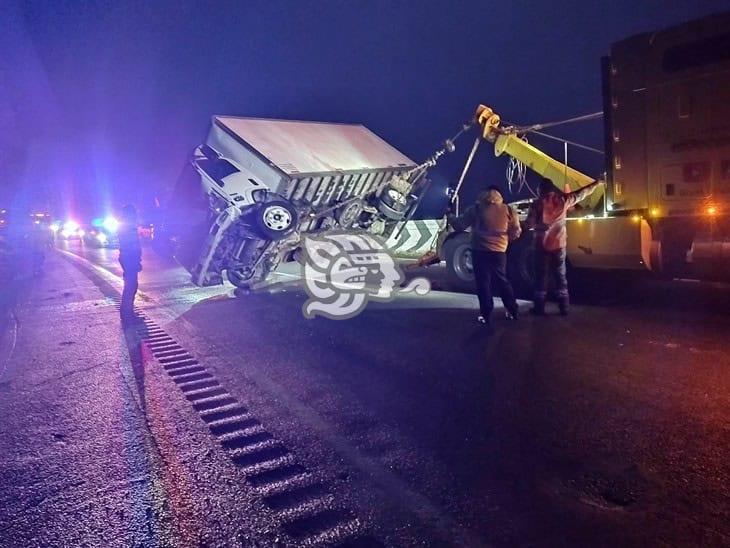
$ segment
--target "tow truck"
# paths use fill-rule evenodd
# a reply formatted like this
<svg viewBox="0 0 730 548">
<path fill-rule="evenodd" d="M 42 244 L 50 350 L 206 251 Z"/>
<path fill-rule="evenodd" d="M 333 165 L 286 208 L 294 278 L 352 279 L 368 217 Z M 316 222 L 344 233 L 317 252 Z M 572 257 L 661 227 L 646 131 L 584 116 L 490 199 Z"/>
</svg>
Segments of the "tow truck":
<svg viewBox="0 0 730 548">
<path fill-rule="evenodd" d="M 572 211 L 567 222 L 569 264 L 574 268 L 649 271 L 661 277 L 718 280 L 730 280 L 730 13 L 717 14 L 658 32 L 642 34 L 614 44 L 610 55 L 602 60 L 606 185 Z M 492 144 L 495 156 L 509 155 L 536 173 L 551 180 L 558 188 L 577 189 L 595 180 L 556 160 L 525 141 L 518 128 L 503 125 L 500 116 L 487 106 L 479 105 L 475 116 L 484 140 Z M 464 283 L 472 280 L 467 234 L 448 234 L 441 253 L 453 278 Z M 512 246 L 508 255 L 510 277 L 522 292 L 531 285 L 531 234 L 527 232 Z"/>
</svg>

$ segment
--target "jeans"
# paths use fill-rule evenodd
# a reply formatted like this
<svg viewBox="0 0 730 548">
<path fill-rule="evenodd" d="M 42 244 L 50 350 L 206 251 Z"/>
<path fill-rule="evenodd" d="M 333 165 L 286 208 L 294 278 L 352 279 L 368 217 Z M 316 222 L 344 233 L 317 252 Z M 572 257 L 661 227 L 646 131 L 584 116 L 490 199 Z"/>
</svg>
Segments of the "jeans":
<svg viewBox="0 0 730 548">
<path fill-rule="evenodd" d="M 497 290 L 507 311 L 515 317 L 518 313 L 518 309 L 512 286 L 506 276 L 506 269 L 507 257 L 505 252 L 497 252 L 481 250 L 472 250 L 472 259 L 476 285 L 481 314 L 488 323 L 493 309 L 493 285 Z"/>
<path fill-rule="evenodd" d="M 536 247 L 534 256 L 535 260 L 535 299 L 538 301 L 545 301 L 547 294 L 548 285 L 550 276 L 554 279 L 556 291 L 559 299 L 567 299 L 569 294 L 566 272 L 566 249 L 562 248 L 551 251 L 545 250 L 540 246 Z"/>
</svg>

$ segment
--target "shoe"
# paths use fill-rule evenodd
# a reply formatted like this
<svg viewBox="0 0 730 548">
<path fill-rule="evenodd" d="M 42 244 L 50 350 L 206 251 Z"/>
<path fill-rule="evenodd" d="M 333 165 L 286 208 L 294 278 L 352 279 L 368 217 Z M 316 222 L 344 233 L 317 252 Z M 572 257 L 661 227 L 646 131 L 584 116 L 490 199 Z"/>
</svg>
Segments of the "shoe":
<svg viewBox="0 0 730 548">
<path fill-rule="evenodd" d="M 519 319 L 519 313 L 516 309 L 515 311 L 506 311 L 505 314 L 505 318 L 510 321 L 515 321 Z"/>
<path fill-rule="evenodd" d="M 495 331 L 494 322 L 486 319 L 484 316 L 480 315 L 477 318 L 477 322 L 480 324 L 479 331 L 487 335 L 492 335 Z"/>
<path fill-rule="evenodd" d="M 477 318 L 477 322 L 487 327 L 491 327 L 493 322 L 488 319 L 486 319 L 483 315 L 479 315 Z"/>
<path fill-rule="evenodd" d="M 562 316 L 568 316 L 569 312 L 569 301 L 568 297 L 561 297 L 558 302 L 560 314 Z"/>
</svg>

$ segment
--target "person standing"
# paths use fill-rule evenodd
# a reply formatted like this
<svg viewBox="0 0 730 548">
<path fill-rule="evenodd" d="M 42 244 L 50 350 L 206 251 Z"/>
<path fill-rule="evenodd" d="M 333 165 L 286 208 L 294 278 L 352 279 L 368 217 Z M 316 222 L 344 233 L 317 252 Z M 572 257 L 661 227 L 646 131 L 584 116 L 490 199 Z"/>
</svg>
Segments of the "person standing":
<svg viewBox="0 0 730 548">
<path fill-rule="evenodd" d="M 138 273 L 142 270 L 141 257 L 141 247 L 138 232 L 137 211 L 133 205 L 127 205 L 122 208 L 121 222 L 118 230 L 119 246 L 119 261 L 122 267 L 124 284 L 120 309 L 120 314 L 122 321 L 130 321 L 136 318 L 133 307 L 138 285 Z"/>
<path fill-rule="evenodd" d="M 507 318 L 517 319 L 519 314 L 514 292 L 506 274 L 506 253 L 509 242 L 518 238 L 521 232 L 519 220 L 513 208 L 506 204 L 498 187 L 490 186 L 487 190 L 481 193 L 476 203 L 469 207 L 458 217 L 452 215 L 448 217 L 448 221 L 457 230 L 465 230 L 471 226 L 472 261 L 481 314 L 477 317 L 479 322 L 488 326 L 492 325 L 493 293 L 495 286 L 507 311 Z"/>
<path fill-rule="evenodd" d="M 535 269 L 535 289 L 533 314 L 544 315 L 549 276 L 554 277 L 561 315 L 567 315 L 569 310 L 569 296 L 566 272 L 566 249 L 567 243 L 566 220 L 568 210 L 594 192 L 602 181 L 598 180 L 582 188 L 570 193 L 562 193 L 547 177 L 540 181 L 538 198 L 531 204 L 526 221 L 526 226 L 535 231 Z"/>
<path fill-rule="evenodd" d="M 35 220 L 31 226 L 30 241 L 30 245 L 32 257 L 33 273 L 34 276 L 42 275 L 46 257 L 46 250 L 48 246 L 48 235 L 49 231 L 46 224 L 42 224 L 39 220 Z"/>
</svg>

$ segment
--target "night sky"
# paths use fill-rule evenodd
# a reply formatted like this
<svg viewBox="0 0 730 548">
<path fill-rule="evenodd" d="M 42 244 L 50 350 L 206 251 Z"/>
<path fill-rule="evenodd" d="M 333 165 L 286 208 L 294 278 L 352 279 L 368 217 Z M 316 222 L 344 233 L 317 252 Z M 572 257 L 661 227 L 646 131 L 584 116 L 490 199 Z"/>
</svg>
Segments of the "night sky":
<svg viewBox="0 0 730 548">
<path fill-rule="evenodd" d="M 4 54 L 0 70 L 0 197 L 5 203 L 26 201 L 52 208 L 56 214 L 97 214 L 131 200 L 144 209 L 176 178 L 191 150 L 202 140 L 212 113 L 363 123 L 418 162 L 428 156 L 470 116 L 478 102 L 490 104 L 507 120 L 525 123 L 558 119 L 601 110 L 600 59 L 616 40 L 730 8 L 730 1 L 640 1 L 583 2 L 511 1 L 256 1 L 214 2 L 83 1 L 2 2 L 0 40 Z M 467 199 L 482 185 L 504 182 L 505 159 L 494 159 L 485 145 L 467 182 Z M 601 123 L 593 122 L 582 127 L 556 130 L 556 134 L 602 148 Z M 473 136 L 456 143 L 459 149 L 438 171 L 448 178 L 457 178 Z M 597 175 L 602 169 L 602 160 L 595 155 L 570 153 L 575 166 Z"/>
</svg>

